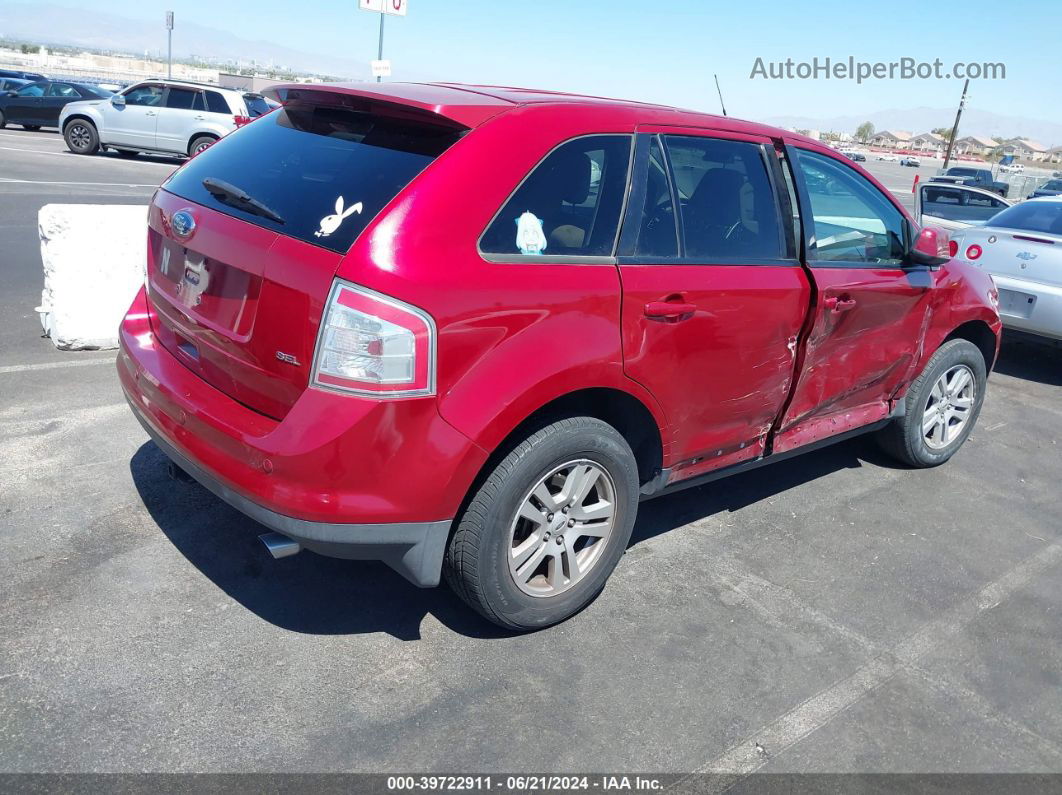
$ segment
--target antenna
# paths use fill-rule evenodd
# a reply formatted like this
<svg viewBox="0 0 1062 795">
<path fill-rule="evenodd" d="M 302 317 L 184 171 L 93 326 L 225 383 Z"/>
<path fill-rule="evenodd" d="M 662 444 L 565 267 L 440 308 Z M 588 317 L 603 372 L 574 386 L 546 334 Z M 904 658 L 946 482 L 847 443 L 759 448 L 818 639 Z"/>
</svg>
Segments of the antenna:
<svg viewBox="0 0 1062 795">
<path fill-rule="evenodd" d="M 723 99 L 717 74 L 714 74 L 715 82 L 723 115 L 727 117 L 727 113 Z"/>
</svg>

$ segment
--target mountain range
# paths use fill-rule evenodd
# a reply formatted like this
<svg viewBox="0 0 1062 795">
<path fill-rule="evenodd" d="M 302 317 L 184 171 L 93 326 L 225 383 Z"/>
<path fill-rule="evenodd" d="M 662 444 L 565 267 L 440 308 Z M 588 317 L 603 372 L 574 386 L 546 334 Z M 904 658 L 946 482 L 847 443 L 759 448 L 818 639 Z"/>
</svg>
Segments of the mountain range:
<svg viewBox="0 0 1062 795">
<path fill-rule="evenodd" d="M 148 21 L 95 11 L 88 14 L 84 10 L 43 3 L 4 2 L 0 0 L 0 37 L 137 55 L 164 53 L 165 38 L 162 20 Z M 174 38 L 174 58 L 187 58 L 192 56 L 228 59 L 234 55 L 263 65 L 271 63 L 303 71 L 345 78 L 366 78 L 370 72 L 368 62 L 304 51 L 268 41 L 249 40 L 226 31 L 180 20 L 180 35 Z"/>
</svg>

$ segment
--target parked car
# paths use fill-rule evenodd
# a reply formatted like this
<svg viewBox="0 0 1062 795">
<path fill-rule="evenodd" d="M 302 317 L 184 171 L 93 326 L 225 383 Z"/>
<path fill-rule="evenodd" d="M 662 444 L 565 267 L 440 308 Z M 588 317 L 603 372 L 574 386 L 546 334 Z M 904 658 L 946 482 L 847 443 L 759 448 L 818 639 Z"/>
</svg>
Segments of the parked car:
<svg viewBox="0 0 1062 795">
<path fill-rule="evenodd" d="M 17 78 L 0 78 L 0 95 L 9 91 L 15 91 L 33 81 Z"/>
<path fill-rule="evenodd" d="M 398 83 L 287 86 L 284 107 L 231 134 L 175 171 L 154 195 L 148 213 L 147 280 L 121 325 L 117 371 L 133 412 L 173 465 L 273 531 L 262 538 L 277 558 L 305 549 L 340 557 L 382 560 L 418 586 L 436 586 L 442 576 L 480 614 L 506 628 L 533 629 L 566 619 L 595 598 L 626 549 L 640 501 L 753 468 L 860 433 L 877 431 L 885 450 L 913 467 L 930 467 L 947 461 L 969 436 L 980 410 L 1001 331 L 991 279 L 968 264 L 949 261 L 947 232 L 915 225 L 900 202 L 862 168 L 816 141 L 759 124 L 636 103 L 498 88 Z"/>
<path fill-rule="evenodd" d="M 0 69 L 0 78 L 12 78 L 25 80 L 29 82 L 45 80 L 47 79 L 45 75 L 38 73 L 19 70 Z"/>
<path fill-rule="evenodd" d="M 864 154 L 859 152 L 851 151 L 846 151 L 842 153 L 851 160 L 855 162 L 865 162 L 866 158 Z"/>
<path fill-rule="evenodd" d="M 993 192 L 973 187 L 929 181 L 918 186 L 915 196 L 914 216 L 921 225 L 936 225 L 953 232 L 972 226 L 985 224 L 995 215 L 1010 206 L 1012 202 Z"/>
<path fill-rule="evenodd" d="M 879 161 L 892 162 L 898 162 L 899 159 L 897 155 L 889 153 L 885 153 L 883 154 L 879 154 L 875 159 Z"/>
<path fill-rule="evenodd" d="M 906 156 L 901 158 L 899 162 L 901 166 L 910 167 L 920 167 L 921 161 L 917 157 L 911 156 Z"/>
<path fill-rule="evenodd" d="M 977 187 L 996 193 L 1005 198 L 1009 192 L 1009 183 L 994 180 L 990 170 L 970 167 L 950 167 L 943 174 L 932 177 L 933 181 Z"/>
<path fill-rule="evenodd" d="M 1036 198 L 1062 195 L 1062 179 L 1053 179 L 1048 181 L 1033 191 L 1030 198 Z"/>
<path fill-rule="evenodd" d="M 1000 172 L 1011 173 L 1022 173 L 1026 170 L 1024 164 L 1018 163 L 1013 163 L 1011 164 L 1001 164 L 999 167 Z"/>
<path fill-rule="evenodd" d="M 61 110 L 69 104 L 90 98 L 99 102 L 110 96 L 110 92 L 92 86 L 76 83 L 44 80 L 26 84 L 19 88 L 7 91 L 0 95 L 0 129 L 10 123 L 21 124 L 26 130 L 38 130 L 42 127 L 58 127 Z"/>
<path fill-rule="evenodd" d="M 953 247 L 958 261 L 971 264 L 992 275 L 999 289 L 999 310 L 1004 326 L 1062 341 L 1062 195 L 1031 199 L 1018 203 L 992 217 L 984 226 L 971 228 L 959 234 Z"/>
<path fill-rule="evenodd" d="M 133 85 L 103 101 L 73 103 L 62 110 L 60 122 L 68 148 L 76 154 L 93 154 L 102 149 L 114 149 L 119 155 L 134 156 L 142 151 L 190 156 L 199 153 L 230 132 L 271 110 L 270 104 L 259 94 L 201 84 L 170 80 L 150 80 Z"/>
</svg>

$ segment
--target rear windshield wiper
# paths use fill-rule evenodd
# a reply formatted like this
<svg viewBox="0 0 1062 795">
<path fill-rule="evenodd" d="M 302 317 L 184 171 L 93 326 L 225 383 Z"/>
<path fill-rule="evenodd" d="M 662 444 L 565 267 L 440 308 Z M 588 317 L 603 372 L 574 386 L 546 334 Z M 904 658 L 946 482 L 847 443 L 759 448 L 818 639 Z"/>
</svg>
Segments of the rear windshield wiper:
<svg viewBox="0 0 1062 795">
<path fill-rule="evenodd" d="M 208 177 L 202 180 L 203 187 L 213 196 L 219 200 L 232 205 L 249 213 L 261 216 L 280 224 L 284 224 L 285 220 L 276 212 L 260 201 L 254 198 L 239 188 L 221 180 Z"/>
</svg>

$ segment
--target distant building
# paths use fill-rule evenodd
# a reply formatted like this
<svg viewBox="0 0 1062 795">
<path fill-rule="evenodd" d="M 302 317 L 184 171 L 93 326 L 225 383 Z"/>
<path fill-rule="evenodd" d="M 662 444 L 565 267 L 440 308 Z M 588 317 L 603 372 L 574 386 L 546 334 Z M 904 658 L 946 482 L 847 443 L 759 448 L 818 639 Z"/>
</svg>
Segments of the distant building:
<svg viewBox="0 0 1062 795">
<path fill-rule="evenodd" d="M 911 133 L 903 131 L 883 130 L 874 134 L 870 140 L 871 145 L 888 148 L 898 148 L 905 149 L 910 147 Z"/>
<path fill-rule="evenodd" d="M 987 155 L 1001 145 L 991 139 L 977 136 L 966 136 L 956 140 L 954 148 L 954 153 L 958 155 L 962 155 L 982 157 Z"/>
<path fill-rule="evenodd" d="M 1062 146 L 1057 146 L 1048 150 L 1046 160 L 1051 163 L 1062 163 Z"/>
<path fill-rule="evenodd" d="M 943 155 L 947 143 L 945 138 L 938 134 L 931 132 L 927 132 L 912 137 L 909 142 L 910 148 L 915 151 L 928 154 L 939 156 Z"/>
<path fill-rule="evenodd" d="M 1022 159 L 1036 161 L 1042 161 L 1046 159 L 1048 151 L 1046 147 L 1037 142 L 1025 139 L 1012 139 L 1007 141 L 1003 145 L 1005 154 L 1012 154 L 1016 157 Z"/>
</svg>

